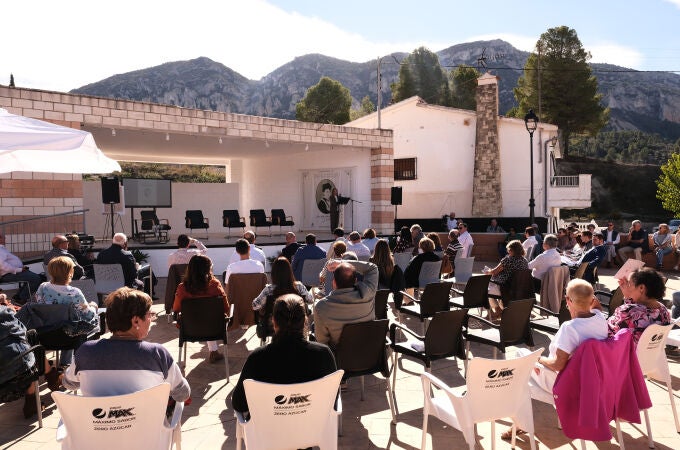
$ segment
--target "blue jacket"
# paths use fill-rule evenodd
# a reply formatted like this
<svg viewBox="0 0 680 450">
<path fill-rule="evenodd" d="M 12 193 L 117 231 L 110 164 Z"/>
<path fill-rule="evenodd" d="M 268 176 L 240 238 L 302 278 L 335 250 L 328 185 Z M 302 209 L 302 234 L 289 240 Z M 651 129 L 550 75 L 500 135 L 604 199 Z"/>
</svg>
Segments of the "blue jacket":
<svg viewBox="0 0 680 450">
<path fill-rule="evenodd" d="M 598 246 L 594 246 L 583 255 L 579 263 L 579 265 L 585 262 L 588 263 L 588 267 L 585 272 L 584 277 L 585 280 L 591 283 L 595 282 L 594 281 L 594 276 L 593 272 L 595 268 L 599 266 L 604 259 L 606 254 L 606 249 L 604 245 L 600 245 Z"/>
</svg>

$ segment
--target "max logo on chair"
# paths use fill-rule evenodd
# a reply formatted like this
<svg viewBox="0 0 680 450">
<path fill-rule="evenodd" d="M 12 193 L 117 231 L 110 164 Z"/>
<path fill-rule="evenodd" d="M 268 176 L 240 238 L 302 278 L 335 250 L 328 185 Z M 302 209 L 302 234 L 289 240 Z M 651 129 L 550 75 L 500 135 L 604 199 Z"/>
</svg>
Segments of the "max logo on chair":
<svg viewBox="0 0 680 450">
<path fill-rule="evenodd" d="M 310 398 L 311 394 L 304 395 L 296 394 L 287 398 L 285 395 L 280 395 L 276 396 L 274 400 L 276 404 L 280 405 L 289 404 L 310 403 L 309 396 Z"/>
<path fill-rule="evenodd" d="M 108 411 L 108 415 L 103 409 L 99 408 L 95 408 L 92 412 L 93 416 L 98 419 L 103 419 L 104 417 L 111 418 L 129 417 L 133 417 L 136 415 L 131 411 L 135 408 L 133 407 L 129 408 L 112 408 Z"/>
</svg>

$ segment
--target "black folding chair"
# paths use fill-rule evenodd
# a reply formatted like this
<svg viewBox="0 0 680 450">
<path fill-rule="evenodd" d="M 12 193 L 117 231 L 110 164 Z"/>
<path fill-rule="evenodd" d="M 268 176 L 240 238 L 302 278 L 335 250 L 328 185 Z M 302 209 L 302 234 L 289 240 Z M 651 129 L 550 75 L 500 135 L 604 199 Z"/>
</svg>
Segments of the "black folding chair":
<svg viewBox="0 0 680 450">
<path fill-rule="evenodd" d="M 137 222 L 135 219 L 135 223 L 137 238 L 145 242 L 148 235 L 154 236 L 161 243 L 165 243 L 169 241 L 169 236 L 168 231 L 172 229 L 167 219 L 159 219 L 155 211 L 153 210 L 145 210 L 140 211 L 141 223 L 139 228 L 137 228 Z"/>
<path fill-rule="evenodd" d="M 201 298 L 188 298 L 183 300 L 181 311 L 178 317 L 179 325 L 179 346 L 178 365 L 182 360 L 182 350 L 184 350 L 184 362 L 186 366 L 186 355 L 187 349 L 186 342 L 216 341 L 222 340 L 223 344 L 223 351 L 227 383 L 229 382 L 229 371 L 227 341 L 227 327 L 233 315 L 233 303 L 228 316 L 224 311 L 224 300 L 220 297 L 203 297 Z"/>
<path fill-rule="evenodd" d="M 452 291 L 459 296 L 450 299 L 450 305 L 457 308 L 469 309 L 474 308 L 489 308 L 488 293 L 488 287 L 491 276 L 489 275 L 477 275 L 479 276 L 474 276 L 469 279 L 463 291 L 454 288 Z"/>
<path fill-rule="evenodd" d="M 388 301 L 389 295 L 391 291 L 388 289 L 381 289 L 376 292 L 374 304 L 375 314 L 377 320 L 387 319 Z"/>
<path fill-rule="evenodd" d="M 442 281 L 441 282 L 431 283 L 426 286 L 423 292 L 420 296 L 420 299 L 416 299 L 407 293 L 402 291 L 403 295 L 411 299 L 413 303 L 409 305 L 400 305 L 398 309 L 398 318 L 401 323 L 401 313 L 417 317 L 423 324 L 423 333 L 425 333 L 427 327 L 426 320 L 434 316 L 435 313 L 449 310 L 449 296 L 451 289 L 453 283 Z"/>
<path fill-rule="evenodd" d="M 529 324 L 531 313 L 535 300 L 531 299 L 516 300 L 503 309 L 500 324 L 493 323 L 480 317 L 476 317 L 473 319 L 481 322 L 491 328 L 489 329 L 483 329 L 467 328 L 466 335 L 466 355 L 469 359 L 470 343 L 475 342 L 487 345 L 494 346 L 493 355 L 495 360 L 497 356 L 497 350 L 501 350 L 504 354 L 506 347 L 523 343 L 530 347 L 534 347 L 533 335 Z"/>
<path fill-rule="evenodd" d="M 533 329 L 549 333 L 555 335 L 562 323 L 571 319 L 570 313 L 566 305 L 566 300 L 562 300 L 559 311 L 560 312 L 556 313 L 548 309 L 536 304 L 533 306 L 539 311 L 540 317 L 530 320 L 530 327 Z"/>
<path fill-rule="evenodd" d="M 185 227 L 193 231 L 195 229 L 206 229 L 206 234 L 205 239 L 209 239 L 208 233 L 209 223 L 209 219 L 203 216 L 202 210 L 186 210 L 185 217 Z"/>
<path fill-rule="evenodd" d="M 245 233 L 245 218 L 240 215 L 238 210 L 223 210 L 223 214 L 222 218 L 223 222 L 223 227 L 228 228 L 228 237 L 230 237 L 230 232 L 232 228 L 241 228 Z"/>
<path fill-rule="evenodd" d="M 265 211 L 262 209 L 250 209 L 250 225 L 255 227 L 257 232 L 258 227 L 265 227 L 269 228 L 269 234 L 271 237 L 271 230 L 272 222 L 270 217 L 267 217 Z"/>
<path fill-rule="evenodd" d="M 271 219 L 272 225 L 279 225 L 280 229 L 280 232 L 282 232 L 282 227 L 287 226 L 291 227 L 292 232 L 292 228 L 295 224 L 292 216 L 286 216 L 286 215 L 283 209 L 271 209 Z"/>
<path fill-rule="evenodd" d="M 343 381 L 356 376 L 361 377 L 361 400 L 364 401 L 364 375 L 380 373 L 385 377 L 388 399 L 392 415 L 392 422 L 396 423 L 393 393 L 389 380 L 390 371 L 387 360 L 387 353 L 388 343 L 386 339 L 389 321 L 384 319 L 344 325 L 339 341 L 335 349 L 336 360 L 338 369 L 344 370 Z"/>
</svg>

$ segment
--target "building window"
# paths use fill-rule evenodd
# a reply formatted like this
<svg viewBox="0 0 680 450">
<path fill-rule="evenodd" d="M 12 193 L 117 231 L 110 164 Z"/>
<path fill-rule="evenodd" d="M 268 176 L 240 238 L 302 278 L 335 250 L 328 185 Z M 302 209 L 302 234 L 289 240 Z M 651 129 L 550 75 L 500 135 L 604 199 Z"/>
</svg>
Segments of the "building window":
<svg viewBox="0 0 680 450">
<path fill-rule="evenodd" d="M 416 158 L 403 158 L 401 159 L 394 159 L 394 180 L 417 180 L 417 170 Z"/>
</svg>

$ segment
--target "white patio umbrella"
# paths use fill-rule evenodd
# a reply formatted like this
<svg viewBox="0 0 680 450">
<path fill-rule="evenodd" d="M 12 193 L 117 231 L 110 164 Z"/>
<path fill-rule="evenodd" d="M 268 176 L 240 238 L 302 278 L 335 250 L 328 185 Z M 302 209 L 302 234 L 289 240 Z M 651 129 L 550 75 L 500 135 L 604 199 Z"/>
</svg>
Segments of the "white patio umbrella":
<svg viewBox="0 0 680 450">
<path fill-rule="evenodd" d="M 104 155 L 102 151 L 98 149 L 91 133 L 84 131 L 61 126 L 35 119 L 12 114 L 4 109 L 0 109 L 0 173 L 6 173 L 15 171 L 36 172 L 67 173 L 99 173 L 103 174 L 121 170 L 120 165 L 114 160 Z"/>
</svg>

